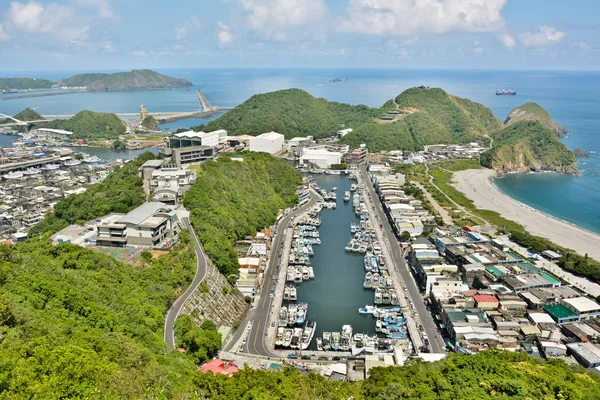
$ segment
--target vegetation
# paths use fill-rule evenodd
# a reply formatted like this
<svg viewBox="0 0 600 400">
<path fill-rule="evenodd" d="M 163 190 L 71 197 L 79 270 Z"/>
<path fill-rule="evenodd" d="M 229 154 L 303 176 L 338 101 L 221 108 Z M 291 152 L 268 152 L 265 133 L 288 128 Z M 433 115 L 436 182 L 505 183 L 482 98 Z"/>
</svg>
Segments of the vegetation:
<svg viewBox="0 0 600 400">
<path fill-rule="evenodd" d="M 151 152 L 146 152 L 122 167 L 118 167 L 102 182 L 89 186 L 84 193 L 71 195 L 63 199 L 54 206 L 54 211 L 49 213 L 37 224 L 30 229 L 29 233 L 30 237 L 46 233 L 55 233 L 71 224 L 81 224 L 114 212 L 119 213 L 125 213 L 142 204 L 146 198 L 142 187 L 143 181 L 138 175 L 138 168 L 146 161 L 155 158 Z"/>
<path fill-rule="evenodd" d="M 151 130 L 155 130 L 159 128 L 159 124 L 157 120 L 151 115 L 148 115 L 142 120 L 141 125 L 143 127 Z"/>
<path fill-rule="evenodd" d="M 537 121 L 541 123 L 556 134 L 560 138 L 567 137 L 568 131 L 559 124 L 555 122 L 551 116 L 547 111 L 537 104 L 532 102 L 528 102 L 512 110 L 505 121 L 505 127 L 521 121 Z"/>
<path fill-rule="evenodd" d="M 177 352 L 164 356 L 163 328 L 164 317 L 169 305 L 192 280 L 196 267 L 195 254 L 187 232 L 182 232 L 179 245 L 140 270 L 119 262 L 108 256 L 68 243 L 53 246 L 47 238 L 35 239 L 14 245 L 0 245 L 0 397 L 9 399 L 38 398 L 42 399 L 95 398 L 109 399 L 154 398 L 160 399 L 187 398 L 193 393 L 194 358 Z M 213 343 L 209 343 L 208 354 L 213 351 Z"/>
<path fill-rule="evenodd" d="M 561 268 L 576 275 L 585 277 L 595 281 L 600 281 L 600 262 L 590 258 L 586 255 L 580 255 L 572 250 L 564 248 L 555 244 L 549 240 L 538 236 L 534 236 L 522 231 L 511 231 L 511 239 L 520 245 L 534 252 L 540 253 L 546 250 L 551 250 L 563 255 L 558 263 Z"/>
<path fill-rule="evenodd" d="M 64 120 L 57 120 L 46 123 L 44 123 L 44 127 L 50 128 L 63 129 L 73 132 L 72 139 L 97 139 L 101 138 L 110 139 L 115 139 L 126 132 L 126 127 L 122 120 L 114 114 L 110 113 L 99 113 L 85 110 L 78 113 L 70 119 Z"/>
<path fill-rule="evenodd" d="M 376 124 L 364 125 L 342 138 L 342 142 L 354 146 L 360 143 L 365 143 L 371 152 L 402 149 L 413 150 L 421 149 L 423 145 L 443 143 L 461 143 L 479 140 L 484 135 L 490 134 L 502 128 L 502 123 L 493 115 L 492 111 L 482 105 L 469 100 L 453 96 L 438 88 L 412 88 L 405 91 L 395 98 L 398 109 L 405 115 L 401 120 L 388 124 Z"/>
<path fill-rule="evenodd" d="M 45 120 L 42 116 L 34 110 L 30 108 L 27 108 L 12 117 L 16 119 L 22 121 L 34 121 Z M 13 129 L 23 132 L 30 129 L 34 125 L 33 123 L 26 126 L 16 126 L 18 125 L 13 126 Z M 0 124 L 11 124 L 16 122 L 9 118 L 3 119 L 5 120 L 0 120 Z"/>
<path fill-rule="evenodd" d="M 538 121 L 521 121 L 510 125 L 494 135 L 493 148 L 487 151 L 481 155 L 481 165 L 503 172 L 518 171 L 524 172 L 533 171 L 554 171 L 566 173 L 576 173 L 576 158 L 559 139 L 553 132 Z"/>
<path fill-rule="evenodd" d="M 205 321 L 201 327 L 197 327 L 189 315 L 182 315 L 177 318 L 175 325 L 175 336 L 177 339 L 177 346 L 184 349 L 193 359 L 198 364 L 204 363 L 216 356 L 221 346 L 221 334 L 218 333 L 216 325 L 210 321 Z"/>
<path fill-rule="evenodd" d="M 347 165 L 345 163 L 341 163 L 339 164 L 332 164 L 330 165 L 330 169 L 335 170 L 345 170 L 347 169 Z"/>
<path fill-rule="evenodd" d="M 233 246 L 235 241 L 254 234 L 261 229 L 274 223 L 278 211 L 297 203 L 296 187 L 301 184 L 301 177 L 284 161 L 264 153 L 242 153 L 244 162 L 234 161 L 223 155 L 216 160 L 203 163 L 195 183 L 184 197 L 184 204 L 191 212 L 191 221 L 206 253 L 222 273 L 227 277 L 237 274 L 239 269 L 236 253 Z"/>
<path fill-rule="evenodd" d="M 243 134 L 256 135 L 271 131 L 275 131 L 282 134 L 288 139 L 299 136 L 305 136 L 310 135 L 316 138 L 322 138 L 335 135 L 338 130 L 344 127 L 355 128 L 365 123 L 372 122 L 387 111 L 396 108 L 391 101 L 378 109 L 368 107 L 364 105 L 353 105 L 331 102 L 321 98 L 315 98 L 305 91 L 298 89 L 290 89 L 255 95 L 242 104 L 236 107 L 216 120 L 209 122 L 207 126 L 201 128 L 211 131 L 223 128 L 233 135 Z"/>
<path fill-rule="evenodd" d="M 113 149 L 117 150 L 120 149 L 126 149 L 127 147 L 127 143 L 124 141 L 120 140 L 116 140 L 112 142 Z"/>
<path fill-rule="evenodd" d="M 133 70 L 128 72 L 121 72 L 110 74 L 95 73 L 89 74 L 81 74 L 59 81 L 63 85 L 73 87 L 87 87 L 87 90 L 92 91 L 136 90 L 143 89 L 165 89 L 190 86 L 193 84 L 185 79 L 173 78 L 151 70 Z"/>
<path fill-rule="evenodd" d="M 18 90 L 33 89 L 50 89 L 54 82 L 49 80 L 33 78 L 0 78 L 0 90 L 7 90 L 14 89 Z"/>
</svg>

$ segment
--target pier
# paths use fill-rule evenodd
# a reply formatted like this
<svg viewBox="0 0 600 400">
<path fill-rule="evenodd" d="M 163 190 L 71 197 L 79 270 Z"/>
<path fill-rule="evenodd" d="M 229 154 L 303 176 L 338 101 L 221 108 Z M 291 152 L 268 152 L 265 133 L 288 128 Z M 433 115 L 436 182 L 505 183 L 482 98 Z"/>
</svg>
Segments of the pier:
<svg viewBox="0 0 600 400">
<path fill-rule="evenodd" d="M 0 164 L 0 173 L 10 172 L 11 171 L 22 170 L 26 169 L 30 167 L 38 167 L 47 164 L 59 161 L 61 157 L 57 156 L 53 157 L 46 157 L 38 159 L 24 161 L 12 163 Z"/>
</svg>

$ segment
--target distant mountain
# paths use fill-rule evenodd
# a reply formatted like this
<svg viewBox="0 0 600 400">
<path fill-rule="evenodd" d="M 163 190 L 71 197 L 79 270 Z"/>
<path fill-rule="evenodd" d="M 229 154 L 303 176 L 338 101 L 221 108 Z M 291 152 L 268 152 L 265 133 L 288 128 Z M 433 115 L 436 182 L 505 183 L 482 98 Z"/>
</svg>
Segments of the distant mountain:
<svg viewBox="0 0 600 400">
<path fill-rule="evenodd" d="M 365 124 L 344 137 L 341 141 L 355 147 L 364 142 L 371 152 L 395 150 L 400 149 L 415 150 L 420 149 L 423 145 L 443 143 L 462 143 L 476 141 L 483 135 L 488 135 L 502 128 L 502 122 L 495 117 L 490 109 L 482 105 L 463 98 L 453 96 L 438 88 L 417 87 L 408 89 L 395 98 L 397 109 L 402 115 L 400 119 L 394 122 Z"/>
<path fill-rule="evenodd" d="M 481 154 L 481 165 L 503 173 L 510 172 L 528 172 L 553 171 L 562 173 L 577 174 L 575 155 L 561 142 L 555 133 L 538 121 L 524 120 L 513 123 L 493 135 L 493 148 Z"/>
<path fill-rule="evenodd" d="M 288 139 L 298 136 L 305 136 L 309 135 L 319 138 L 329 137 L 342 128 L 346 127 L 355 128 L 366 123 L 373 122 L 388 111 L 396 108 L 391 101 L 380 108 L 370 108 L 364 105 L 352 105 L 328 101 L 321 98 L 316 98 L 301 89 L 288 89 L 268 93 L 255 95 L 216 120 L 212 121 L 203 129 L 207 130 L 226 129 L 229 134 L 236 135 L 241 134 L 258 135 L 266 132 L 275 131 L 281 133 Z"/>
<path fill-rule="evenodd" d="M 537 104 L 532 102 L 528 102 L 512 110 L 506 119 L 504 123 L 505 126 L 509 126 L 520 121 L 538 121 L 547 127 L 556 134 L 559 138 L 563 138 L 567 136 L 569 132 L 562 126 L 553 120 L 553 119 L 547 111 Z"/>
<path fill-rule="evenodd" d="M 8 90 L 13 89 L 17 90 L 34 89 L 50 89 L 55 82 L 48 80 L 44 79 L 30 78 L 0 78 L 0 90 Z"/>
<path fill-rule="evenodd" d="M 95 73 L 91 74 L 81 74 L 59 81 L 59 85 L 74 87 L 86 87 L 88 91 L 113 91 L 130 90 L 153 89 L 166 89 L 187 87 L 193 85 L 190 81 L 183 79 L 170 77 L 151 70 L 133 70 L 128 72 L 121 72 L 110 74 Z"/>
</svg>

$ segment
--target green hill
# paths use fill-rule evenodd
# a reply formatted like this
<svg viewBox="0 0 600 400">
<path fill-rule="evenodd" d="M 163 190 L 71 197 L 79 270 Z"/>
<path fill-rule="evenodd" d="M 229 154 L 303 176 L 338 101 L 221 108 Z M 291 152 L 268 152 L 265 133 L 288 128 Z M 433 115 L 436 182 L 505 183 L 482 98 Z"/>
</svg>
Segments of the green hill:
<svg viewBox="0 0 600 400">
<path fill-rule="evenodd" d="M 14 89 L 18 90 L 33 89 L 48 89 L 56 83 L 50 80 L 35 78 L 0 78 L 0 90 L 5 90 Z"/>
<path fill-rule="evenodd" d="M 60 81 L 60 85 L 71 86 L 86 86 L 88 91 L 106 91 L 129 90 L 152 89 L 166 89 L 192 86 L 192 83 L 184 79 L 174 78 L 167 76 L 151 70 L 133 70 L 128 72 L 121 72 L 109 74 L 96 73 L 88 74 L 80 74 Z"/>
<path fill-rule="evenodd" d="M 505 126 L 509 126 L 520 121 L 538 121 L 540 122 L 554 132 L 559 138 L 563 138 L 567 136 L 569 132 L 562 126 L 553 120 L 551 116 L 547 111 L 537 104 L 532 102 L 528 102 L 512 110 L 504 122 Z"/>
<path fill-rule="evenodd" d="M 80 112 L 71 118 L 66 120 L 57 120 L 44 124 L 44 127 L 67 130 L 73 132 L 72 139 L 115 139 L 126 132 L 126 127 L 122 120 L 114 114 L 110 113 L 99 113 L 86 110 Z"/>
<path fill-rule="evenodd" d="M 281 133 L 288 139 L 298 136 L 312 135 L 316 138 L 330 137 L 343 127 L 355 128 L 365 123 L 372 122 L 387 111 L 395 108 L 391 102 L 386 103 L 382 108 L 376 109 L 370 108 L 364 105 L 352 105 L 328 101 L 321 98 L 315 98 L 305 91 L 298 89 L 289 89 L 263 94 L 255 95 L 243 103 L 207 125 L 206 130 L 226 129 L 229 134 L 236 135 L 241 134 L 258 135 L 266 132 L 275 131 Z"/>
<path fill-rule="evenodd" d="M 558 138 L 555 133 L 538 121 L 529 121 L 525 120 L 514 123 L 498 132 L 493 137 L 493 148 L 482 154 L 481 159 L 482 165 L 500 172 L 554 171 L 564 173 L 577 173 L 575 156 Z"/>
<path fill-rule="evenodd" d="M 343 138 L 341 142 L 356 147 L 361 143 L 365 143 L 371 152 L 387 150 L 403 149 L 416 150 L 427 144 L 450 143 L 462 143 L 476 141 L 483 135 L 489 134 L 502 128 L 502 124 L 487 107 L 469 100 L 453 96 L 438 88 L 411 88 L 398 95 L 395 100 L 399 109 L 405 116 L 399 121 L 387 124 L 374 124 L 362 126 Z"/>
</svg>

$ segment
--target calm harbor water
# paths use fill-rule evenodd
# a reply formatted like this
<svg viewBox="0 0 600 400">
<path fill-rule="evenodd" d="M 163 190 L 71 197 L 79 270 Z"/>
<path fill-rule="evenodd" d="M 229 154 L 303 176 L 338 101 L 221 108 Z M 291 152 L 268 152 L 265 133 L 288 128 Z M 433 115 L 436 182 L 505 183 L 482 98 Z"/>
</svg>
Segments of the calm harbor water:
<svg viewBox="0 0 600 400">
<path fill-rule="evenodd" d="M 165 69 L 158 72 L 190 80 L 194 86 L 188 91 L 143 91 L 69 94 L 65 95 L 0 101 L 0 112 L 13 115 L 27 107 L 35 108 L 42 114 L 72 114 L 85 109 L 109 112 L 138 112 L 140 104 L 145 104 L 149 111 L 192 111 L 200 108 L 194 91 L 201 89 L 213 105 L 230 107 L 238 105 L 255 94 L 290 88 L 301 88 L 316 96 L 336 101 L 377 107 L 409 87 L 420 85 L 443 88 L 449 93 L 484 104 L 503 120 L 513 108 L 530 101 L 536 102 L 549 111 L 555 120 L 572 132 L 572 136 L 562 141 L 571 149 L 578 147 L 586 151 L 593 150 L 599 153 L 580 160 L 581 177 L 548 174 L 519 176 L 514 175 L 495 181 L 500 189 L 517 200 L 593 231 L 600 232 L 600 175 L 600 136 L 597 131 L 600 126 L 600 71 L 460 70 L 348 69 L 266 69 Z M 86 71 L 29 71 L 17 74 L 26 77 L 39 77 L 55 80 Z M 173 130 L 206 123 L 204 119 L 188 119 L 162 125 L 161 128 Z M 518 90 L 517 96 L 495 96 L 495 90 L 504 88 Z M 15 76 L 14 72 L 0 72 L 0 76 Z M 329 82 L 334 77 L 344 78 L 343 82 Z"/>
<path fill-rule="evenodd" d="M 316 278 L 298 285 L 298 302 L 305 302 L 309 304 L 307 319 L 317 321 L 317 329 L 315 337 L 322 336 L 322 331 L 341 331 L 342 325 L 348 324 L 352 325 L 354 332 L 375 334 L 375 321 L 373 317 L 358 314 L 358 308 L 374 303 L 374 291 L 367 290 L 362 287 L 365 275 L 363 263 L 363 256 L 345 252 L 344 248 L 350 239 L 350 223 L 359 221 L 352 210 L 352 204 L 343 202 L 344 191 L 350 190 L 351 182 L 347 176 L 315 175 L 316 184 L 329 191 L 335 186 L 338 193 L 337 206 L 335 210 L 323 210 L 321 216 L 321 224 L 319 228 L 322 245 L 313 245 L 314 255 L 311 260 Z M 316 340 L 313 341 L 309 349 L 316 350 Z"/>
</svg>

